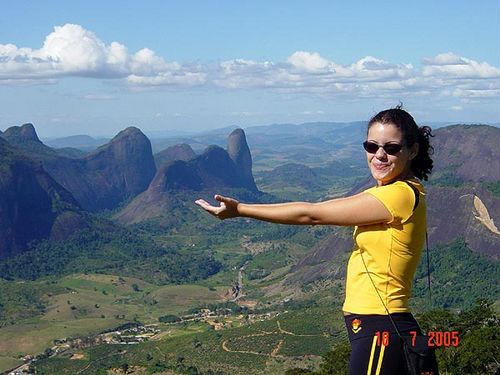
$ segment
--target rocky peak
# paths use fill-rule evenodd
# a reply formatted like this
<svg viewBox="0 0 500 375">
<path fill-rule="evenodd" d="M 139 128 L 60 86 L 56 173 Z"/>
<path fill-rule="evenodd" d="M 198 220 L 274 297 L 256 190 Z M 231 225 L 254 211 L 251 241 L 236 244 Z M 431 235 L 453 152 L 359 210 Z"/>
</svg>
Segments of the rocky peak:
<svg viewBox="0 0 500 375">
<path fill-rule="evenodd" d="M 250 150 L 247 143 L 245 134 L 242 128 L 238 128 L 231 133 L 228 138 L 227 152 L 235 164 L 239 173 L 247 185 L 253 189 L 257 189 L 253 178 L 252 169 L 252 159 L 251 155 Z"/>
<path fill-rule="evenodd" d="M 184 161 L 188 161 L 195 158 L 196 155 L 192 148 L 187 144 L 179 144 L 167 148 L 154 155 L 156 163 L 158 169 L 163 166 L 164 166 L 173 161 L 180 160 Z"/>
<path fill-rule="evenodd" d="M 113 139 L 113 140 L 117 140 L 121 138 L 129 137 L 144 136 L 144 135 L 140 129 L 136 127 L 132 126 L 130 126 L 120 131 Z"/>
<path fill-rule="evenodd" d="M 162 217 L 174 207 L 179 206 L 178 198 L 175 194 L 188 191 L 201 191 L 208 195 L 218 192 L 222 194 L 235 188 L 240 192 L 253 193 L 259 193 L 252 176 L 251 171 L 252 160 L 243 130 L 238 129 L 229 136 L 228 147 L 230 153 L 221 147 L 214 145 L 208 146 L 203 153 L 188 160 L 175 160 L 159 166 L 158 171 L 147 191 L 139 195 L 117 215 L 115 216 L 120 222 L 130 224 L 157 217 Z M 193 152 L 189 146 L 179 145 L 179 149 Z"/>
<path fill-rule="evenodd" d="M 91 179 L 92 185 L 97 192 L 98 189 L 101 200 L 99 207 L 114 208 L 122 200 L 146 190 L 156 172 L 150 140 L 137 128 L 129 127 L 119 133 L 108 143 L 100 147 L 84 159 L 86 171 L 91 171 Z"/>
<path fill-rule="evenodd" d="M 113 153 L 114 156 L 120 158 L 126 158 L 132 156 L 131 152 L 138 151 L 150 153 L 152 154 L 150 141 L 137 127 L 129 127 L 119 132 L 109 143 L 108 143 L 100 147 L 97 151 L 107 151 Z"/>
<path fill-rule="evenodd" d="M 146 190 L 156 171 L 150 140 L 137 127 L 129 127 L 120 132 L 109 142 L 91 153 L 84 156 L 62 156 L 53 149 L 40 142 L 32 124 L 26 124 L 20 127 L 14 127 L 7 129 L 2 136 L 9 144 L 18 147 L 25 155 L 42 164 L 44 169 L 61 185 L 72 193 L 81 206 L 87 210 L 96 211 L 103 209 L 114 209 L 124 200 L 134 196 Z"/>
<path fill-rule="evenodd" d="M 106 165 L 111 161 L 121 163 L 121 162 L 142 161 L 146 162 L 145 167 L 151 168 L 151 162 L 153 161 L 151 144 L 148 138 L 137 128 L 133 127 L 129 127 L 117 134 L 111 141 L 104 145 L 99 147 L 97 150 L 87 156 L 86 159 L 92 164 L 102 162 Z"/>
<path fill-rule="evenodd" d="M 1 136 L 4 139 L 10 144 L 17 147 L 29 156 L 34 153 L 38 155 L 51 156 L 56 153 L 53 149 L 43 144 L 38 137 L 33 124 L 29 123 L 20 126 L 13 126 L 5 130 Z"/>
<path fill-rule="evenodd" d="M 41 143 L 41 142 L 37 135 L 36 131 L 32 123 L 27 123 L 20 126 L 13 126 L 5 130 L 2 136 L 9 140 L 28 141 L 32 141 Z"/>
<path fill-rule="evenodd" d="M 228 156 L 228 152 L 221 147 L 216 145 L 209 145 L 204 151 L 201 155 L 202 159 L 207 160 L 222 160 L 222 159 L 226 160 Z"/>
<path fill-rule="evenodd" d="M 176 160 L 166 165 L 159 169 L 148 189 L 149 193 L 160 193 L 168 191 L 183 190 L 187 189 L 196 191 L 201 189 L 202 182 L 196 171 L 196 169 L 189 165 L 186 161 L 180 160 Z"/>
</svg>

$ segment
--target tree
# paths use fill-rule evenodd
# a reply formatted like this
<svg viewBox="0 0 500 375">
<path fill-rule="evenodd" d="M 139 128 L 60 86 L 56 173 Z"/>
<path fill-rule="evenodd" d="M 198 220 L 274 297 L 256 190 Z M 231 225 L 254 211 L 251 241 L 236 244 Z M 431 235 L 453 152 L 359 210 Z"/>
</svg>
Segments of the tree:
<svg viewBox="0 0 500 375">
<path fill-rule="evenodd" d="M 332 350 L 323 356 L 323 361 L 320 366 L 320 374 L 329 375 L 344 375 L 348 373 L 349 360 L 351 351 L 350 344 L 345 342 L 343 342 L 333 346 Z"/>
<path fill-rule="evenodd" d="M 164 323 L 173 323 L 181 321 L 181 319 L 179 316 L 171 314 L 167 314 L 169 315 L 165 315 L 158 318 L 159 322 Z"/>
<path fill-rule="evenodd" d="M 120 367 L 121 369 L 125 374 L 128 373 L 129 368 L 129 364 L 125 362 L 126 363 L 123 363 Z"/>
</svg>

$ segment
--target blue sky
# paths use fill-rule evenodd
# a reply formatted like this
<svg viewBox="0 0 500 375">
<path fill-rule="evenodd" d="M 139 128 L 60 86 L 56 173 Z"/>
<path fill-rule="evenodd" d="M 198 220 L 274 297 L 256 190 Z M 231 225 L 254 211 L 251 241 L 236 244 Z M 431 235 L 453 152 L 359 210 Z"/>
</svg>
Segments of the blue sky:
<svg viewBox="0 0 500 375">
<path fill-rule="evenodd" d="M 0 20 L 0 130 L 32 121 L 41 137 L 84 134 L 109 137 L 127 126 L 136 125 L 145 132 L 206 129 L 235 125 L 244 127 L 274 123 L 299 123 L 317 121 L 350 121 L 367 119 L 377 111 L 402 102 L 418 121 L 500 122 L 500 2 L 495 0 L 469 1 L 452 0 L 438 1 L 220 1 L 3 1 Z"/>
</svg>

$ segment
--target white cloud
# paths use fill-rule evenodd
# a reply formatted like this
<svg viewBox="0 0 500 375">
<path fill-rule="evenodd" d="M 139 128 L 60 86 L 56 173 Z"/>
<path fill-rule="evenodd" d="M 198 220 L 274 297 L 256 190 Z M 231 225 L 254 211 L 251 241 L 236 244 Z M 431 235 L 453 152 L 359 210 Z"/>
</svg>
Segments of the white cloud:
<svg viewBox="0 0 500 375">
<path fill-rule="evenodd" d="M 79 25 L 67 24 L 63 26 L 56 26 L 39 49 L 20 47 L 13 44 L 0 44 L 0 84 L 17 85 L 42 84 L 52 84 L 66 76 L 76 76 L 103 79 L 120 79 L 136 91 L 163 86 L 182 87 L 212 85 L 230 90 L 241 89 L 275 90 L 286 93 L 306 93 L 316 95 L 343 96 L 352 98 L 365 97 L 400 97 L 404 95 L 429 95 L 455 97 L 463 99 L 500 98 L 500 68 L 448 52 L 423 58 L 421 67 L 415 67 L 411 64 L 389 62 L 373 56 L 360 57 L 358 61 L 345 65 L 334 62 L 322 56 L 318 52 L 296 51 L 284 61 L 256 61 L 238 58 L 222 62 L 216 65 L 185 64 L 174 61 L 167 61 L 150 49 L 143 48 L 135 52 L 129 52 L 126 46 L 118 42 L 105 43 L 94 33 Z M 103 99 L 96 97 L 88 96 L 87 99 Z"/>
<path fill-rule="evenodd" d="M 417 96 L 440 95 L 467 98 L 492 98 L 500 96 L 500 69 L 486 63 L 482 63 L 450 53 L 443 54 L 423 59 L 423 68 L 417 69 L 411 64 L 395 64 L 370 56 L 364 57 L 350 65 L 342 65 L 326 59 L 316 53 L 298 51 L 291 55 L 285 63 L 272 62 L 268 61 L 262 62 L 238 59 L 221 62 L 216 72 L 213 81 L 216 85 L 230 89 L 272 89 L 289 92 L 306 92 L 316 94 L 357 97 L 391 97 L 411 94 Z"/>
<path fill-rule="evenodd" d="M 237 88 L 255 88 L 278 87 L 278 78 L 281 74 L 281 68 L 272 62 L 257 62 L 249 60 L 239 59 L 235 59 L 222 62 L 215 69 L 213 82 L 217 85 L 226 88 L 234 89 Z"/>
<path fill-rule="evenodd" d="M 333 66 L 330 62 L 319 55 L 319 53 L 311 53 L 304 51 L 297 51 L 288 58 L 288 62 L 293 66 L 299 70 L 302 70 L 308 72 L 325 72 L 330 70 L 334 70 Z"/>
<path fill-rule="evenodd" d="M 447 52 L 449 53 L 443 53 L 433 57 L 422 58 L 422 62 L 426 65 L 466 65 L 467 63 L 466 61 L 459 56 L 456 55 L 451 52 Z"/>
<path fill-rule="evenodd" d="M 180 70 L 179 71 L 167 72 L 162 72 L 155 75 L 141 76 L 133 74 L 127 77 L 127 82 L 133 85 L 142 86 L 194 86 L 203 84 L 206 80 L 206 74 L 197 72 L 187 72 Z"/>
<path fill-rule="evenodd" d="M 498 99 L 500 96 L 500 68 L 495 67 L 485 62 L 480 62 L 464 57 L 459 56 L 450 52 L 441 54 L 431 58 L 425 58 L 422 60 L 423 66 L 421 77 L 421 81 L 427 83 L 428 86 L 446 96 L 451 96 L 466 99 Z"/>
<path fill-rule="evenodd" d="M 467 98 L 480 98 L 489 99 L 487 98 L 493 99 L 500 98 L 500 88 L 496 89 L 463 89 L 459 87 L 452 92 L 452 95 L 456 97 Z"/>
<path fill-rule="evenodd" d="M 423 61 L 424 67 L 422 72 L 424 76 L 437 76 L 440 78 L 456 78 L 460 79 L 475 78 L 500 78 L 500 69 L 492 66 L 485 62 L 478 62 L 474 60 L 458 56 L 452 53 L 445 53 L 432 58 L 424 58 Z"/>
<path fill-rule="evenodd" d="M 16 80 L 37 80 L 67 76 L 80 76 L 98 78 L 127 78 L 127 82 L 139 85 L 194 85 L 204 83 L 203 73 L 196 70 L 192 71 L 188 68 L 176 62 L 167 62 L 153 51 L 147 48 L 142 49 L 134 54 L 130 54 L 125 46 L 117 42 L 107 45 L 92 32 L 85 29 L 81 25 L 67 24 L 63 26 L 56 26 L 53 32 L 48 35 L 40 49 L 20 48 L 12 44 L 0 45 L 0 82 L 11 83 Z"/>
<path fill-rule="evenodd" d="M 350 66 L 344 66 L 325 59 L 318 54 L 301 51 L 293 53 L 288 59 L 286 63 L 258 62 L 238 59 L 225 61 L 220 64 L 217 77 L 214 81 L 217 85 L 227 88 L 270 88 L 312 92 L 341 93 L 353 92 L 359 89 L 360 85 L 377 87 L 385 89 L 404 88 L 414 84 L 413 69 L 412 65 L 395 65 L 370 56 L 365 57 Z"/>
</svg>

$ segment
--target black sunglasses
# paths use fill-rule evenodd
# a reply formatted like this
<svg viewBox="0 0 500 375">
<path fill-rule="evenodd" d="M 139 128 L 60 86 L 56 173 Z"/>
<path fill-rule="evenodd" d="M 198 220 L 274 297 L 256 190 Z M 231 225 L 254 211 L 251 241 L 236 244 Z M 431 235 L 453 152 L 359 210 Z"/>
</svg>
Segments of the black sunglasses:
<svg viewBox="0 0 500 375">
<path fill-rule="evenodd" d="M 377 152 L 380 147 L 389 155 L 395 155 L 400 152 L 403 146 L 402 144 L 394 143 L 388 143 L 383 145 L 379 145 L 376 143 L 368 141 L 364 141 L 363 144 L 364 149 L 369 153 L 375 154 Z"/>
</svg>

